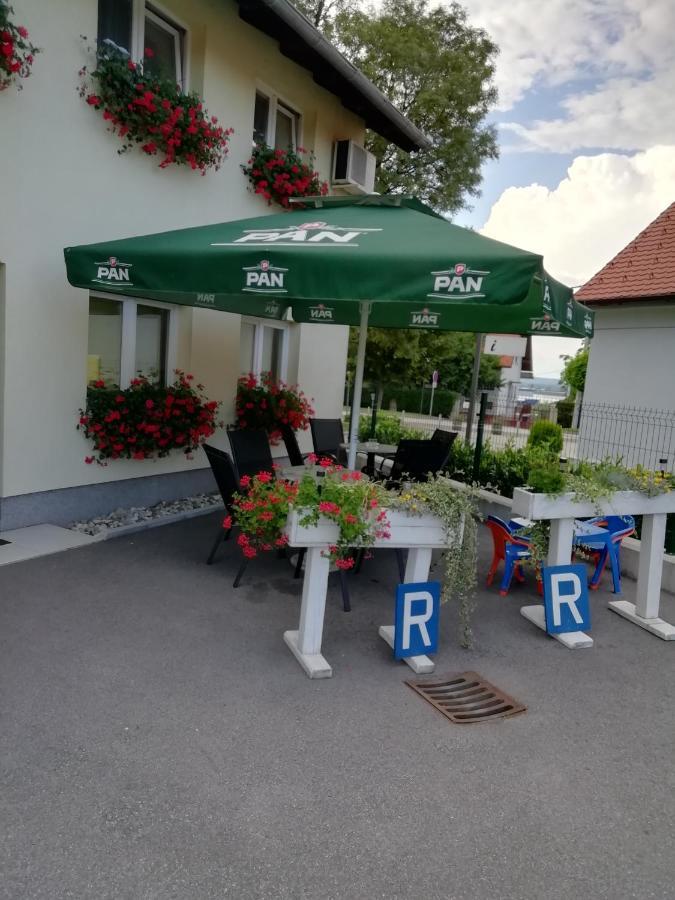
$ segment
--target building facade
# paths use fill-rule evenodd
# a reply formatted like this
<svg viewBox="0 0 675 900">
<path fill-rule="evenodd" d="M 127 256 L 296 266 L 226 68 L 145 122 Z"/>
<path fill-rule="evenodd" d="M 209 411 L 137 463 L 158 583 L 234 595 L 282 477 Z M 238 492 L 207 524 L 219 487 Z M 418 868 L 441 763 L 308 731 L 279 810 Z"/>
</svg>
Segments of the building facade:
<svg viewBox="0 0 675 900">
<path fill-rule="evenodd" d="M 335 140 L 350 139 L 362 146 L 367 125 L 411 150 L 417 134 L 406 120 L 287 3 L 239 3 L 234 0 L 116 0 L 14 0 L 15 18 L 29 29 L 32 41 L 43 49 L 23 90 L 0 93 L 0 361 L 0 530 L 40 522 L 64 523 L 125 505 L 151 503 L 214 487 L 202 452 L 191 461 L 178 451 L 161 460 L 121 460 L 104 467 L 84 463 L 89 447 L 76 425 L 90 379 L 104 376 L 124 387 L 139 370 L 170 380 L 174 367 L 193 373 L 211 399 L 222 401 L 224 422 L 232 421 L 236 380 L 242 372 L 269 370 L 313 396 L 318 416 L 337 416 L 341 410 L 348 329 L 258 320 L 213 311 L 99 296 L 72 287 L 66 282 L 63 247 L 278 212 L 250 190 L 240 167 L 248 160 L 254 138 L 278 146 L 303 146 L 315 151 L 317 170 L 329 181 Z M 106 130 L 106 122 L 78 95 L 78 70 L 93 63 L 91 48 L 97 37 L 121 40 L 127 35 L 134 59 L 148 46 L 184 89 L 198 91 L 210 113 L 234 131 L 225 165 L 202 176 L 186 167 L 158 168 L 157 159 L 136 150 L 119 155 L 120 138 Z M 226 435 L 220 431 L 212 443 L 226 447 Z"/>
</svg>

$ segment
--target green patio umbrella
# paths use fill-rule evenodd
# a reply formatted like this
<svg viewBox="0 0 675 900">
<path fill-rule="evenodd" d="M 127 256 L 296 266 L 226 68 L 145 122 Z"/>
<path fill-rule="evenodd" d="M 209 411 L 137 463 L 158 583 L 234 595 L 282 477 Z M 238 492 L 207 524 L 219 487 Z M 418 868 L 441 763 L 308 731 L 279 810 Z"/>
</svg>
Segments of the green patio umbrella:
<svg viewBox="0 0 675 900">
<path fill-rule="evenodd" d="M 593 331 L 593 315 L 574 301 L 571 290 L 545 274 L 542 257 L 453 225 L 412 197 L 370 195 L 363 197 L 326 197 L 303 201 L 305 208 L 279 214 L 68 248 L 64 251 L 69 282 L 77 287 L 276 319 L 281 319 L 289 309 L 295 322 L 360 325 L 349 461 L 353 466 L 368 324 L 378 327 L 590 337 Z"/>
</svg>

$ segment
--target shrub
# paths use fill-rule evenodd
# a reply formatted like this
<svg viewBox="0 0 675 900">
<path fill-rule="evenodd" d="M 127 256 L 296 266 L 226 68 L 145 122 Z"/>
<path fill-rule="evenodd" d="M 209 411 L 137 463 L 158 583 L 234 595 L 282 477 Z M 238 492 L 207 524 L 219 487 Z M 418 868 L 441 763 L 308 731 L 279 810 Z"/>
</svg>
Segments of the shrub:
<svg viewBox="0 0 675 900">
<path fill-rule="evenodd" d="M 574 409 L 574 401 L 568 399 L 557 402 L 557 418 L 558 424 L 563 428 L 571 428 Z"/>
<path fill-rule="evenodd" d="M 424 434 L 419 430 L 403 427 L 398 417 L 390 415 L 378 414 L 374 439 L 383 444 L 397 444 L 402 439 L 424 438 Z M 360 416 L 358 437 L 359 441 L 369 440 L 371 436 L 371 418 L 366 416 Z"/>
<path fill-rule="evenodd" d="M 557 454 L 561 452 L 563 445 L 563 434 L 562 427 L 558 424 L 543 420 L 534 422 L 530 430 L 527 443 L 528 447 L 543 447 L 547 449 L 552 453 Z"/>
</svg>

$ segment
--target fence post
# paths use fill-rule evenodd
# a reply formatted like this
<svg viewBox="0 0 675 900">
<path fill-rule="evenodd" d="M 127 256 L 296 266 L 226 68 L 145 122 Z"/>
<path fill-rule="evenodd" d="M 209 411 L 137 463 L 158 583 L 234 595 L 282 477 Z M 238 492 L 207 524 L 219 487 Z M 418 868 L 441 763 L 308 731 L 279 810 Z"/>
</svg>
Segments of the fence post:
<svg viewBox="0 0 675 900">
<path fill-rule="evenodd" d="M 378 410 L 377 405 L 377 393 L 371 393 L 372 413 L 371 418 L 370 437 L 374 440 L 375 436 Z"/>
<path fill-rule="evenodd" d="M 478 481 L 483 442 L 483 438 L 485 418 L 488 399 L 488 392 L 481 392 L 476 437 L 476 441 L 474 453 L 472 482 Z"/>
</svg>

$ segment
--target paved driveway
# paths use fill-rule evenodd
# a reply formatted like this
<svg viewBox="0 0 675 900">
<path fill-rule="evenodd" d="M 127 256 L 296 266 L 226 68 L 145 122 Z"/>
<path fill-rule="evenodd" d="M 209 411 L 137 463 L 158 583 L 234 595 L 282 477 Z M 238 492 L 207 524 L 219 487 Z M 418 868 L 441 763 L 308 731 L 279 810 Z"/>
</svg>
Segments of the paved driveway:
<svg viewBox="0 0 675 900">
<path fill-rule="evenodd" d="M 204 565 L 216 520 L 211 516 L 0 569 L 2 829 L 0 898 L 190 899 L 195 898 L 424 898 L 428 900 L 568 900 L 572 898 L 671 898 L 674 894 L 672 861 L 675 649 L 604 609 L 607 593 L 593 596 L 595 648 L 572 653 L 533 628 L 517 612 L 527 591 L 518 586 L 508 598 L 481 591 L 476 617 L 477 647 L 470 653 L 457 647 L 454 611 L 444 609 L 438 672 L 474 669 L 530 706 L 527 714 L 499 723 L 453 726 L 402 684 L 409 672 L 377 637 L 377 626 L 391 620 L 394 555 L 382 552 L 352 583 L 353 613 L 342 614 L 337 586 L 331 587 L 324 652 L 335 668 L 332 681 L 307 680 L 281 639 L 283 630 L 297 625 L 299 588 L 286 564 L 273 558 L 253 563 L 239 591 L 230 589 L 237 561 L 231 545 L 213 568 Z M 675 621 L 672 597 L 664 610 Z"/>
</svg>

